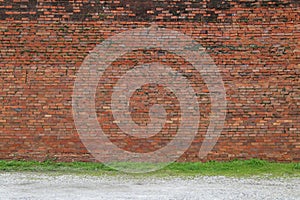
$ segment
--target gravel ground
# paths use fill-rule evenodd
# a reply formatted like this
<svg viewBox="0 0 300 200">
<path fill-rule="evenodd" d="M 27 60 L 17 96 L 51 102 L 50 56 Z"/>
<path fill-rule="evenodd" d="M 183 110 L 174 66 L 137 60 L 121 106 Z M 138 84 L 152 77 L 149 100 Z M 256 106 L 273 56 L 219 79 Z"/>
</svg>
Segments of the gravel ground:
<svg viewBox="0 0 300 200">
<path fill-rule="evenodd" d="M 171 200 L 179 199 L 207 199 L 211 200 L 226 199 L 247 199 L 252 200 L 256 199 L 285 200 L 300 199 L 300 179 L 254 179 L 240 179 L 220 177 L 173 178 L 157 178 L 153 177 L 137 178 L 133 178 L 129 176 L 105 176 L 97 177 L 93 176 L 42 174 L 38 173 L 0 173 L 0 200 L 13 199 L 23 200 L 40 199 L 82 199 L 86 200 L 91 199 L 166 199 Z"/>
</svg>

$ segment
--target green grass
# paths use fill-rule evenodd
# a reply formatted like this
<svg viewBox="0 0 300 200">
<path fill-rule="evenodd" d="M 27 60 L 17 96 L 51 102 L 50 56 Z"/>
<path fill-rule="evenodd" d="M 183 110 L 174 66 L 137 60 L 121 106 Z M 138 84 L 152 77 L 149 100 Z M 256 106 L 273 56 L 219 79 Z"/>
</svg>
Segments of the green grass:
<svg viewBox="0 0 300 200">
<path fill-rule="evenodd" d="M 196 162 L 181 163 L 175 162 L 157 171 L 144 174 L 137 174 L 131 176 L 158 176 L 162 177 L 169 176 L 195 176 L 199 175 L 212 176 L 245 177 L 296 177 L 300 177 L 300 163 L 279 163 L 271 162 L 255 159 L 249 160 L 237 160 L 226 162 L 204 162 L 206 163 Z M 43 162 L 31 161 L 8 161 L 0 160 L 0 172 L 8 171 L 27 172 L 25 171 L 36 172 L 55 172 L 61 174 L 67 174 L 100 175 L 112 175 L 125 174 L 100 163 L 82 162 L 59 162 L 47 161 Z M 141 163 L 128 163 L 120 163 L 118 167 L 122 166 L 125 169 L 134 167 L 146 169 L 153 166 L 153 164 Z"/>
</svg>

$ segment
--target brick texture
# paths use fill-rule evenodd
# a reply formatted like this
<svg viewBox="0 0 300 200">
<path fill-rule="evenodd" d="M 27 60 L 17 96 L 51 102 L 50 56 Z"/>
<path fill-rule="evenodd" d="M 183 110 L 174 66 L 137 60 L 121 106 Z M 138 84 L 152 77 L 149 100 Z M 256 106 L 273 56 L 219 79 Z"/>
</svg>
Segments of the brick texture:
<svg viewBox="0 0 300 200">
<path fill-rule="evenodd" d="M 150 106 L 156 103 L 163 104 L 167 112 L 167 118 L 171 123 L 166 124 L 161 132 L 149 139 L 138 139 L 123 133 L 116 125 L 109 107 L 113 87 L 119 77 L 134 66 L 149 62 L 161 62 L 180 72 L 192 82 L 198 98 L 201 116 L 198 133 L 189 149 L 180 157 L 178 161 L 224 160 L 258 158 L 277 161 L 300 161 L 300 5 L 298 0 L 170 0 L 109 1 L 95 0 L 62 1 L 56 0 L 0 0 L 0 159 L 21 159 L 36 160 L 55 159 L 63 161 L 96 161 L 86 149 L 77 133 L 72 114 L 72 94 L 77 72 L 84 59 L 92 49 L 106 39 L 118 33 L 136 28 L 148 27 L 155 22 L 157 26 L 178 31 L 191 37 L 203 46 L 219 68 L 225 86 L 227 98 L 227 114 L 224 129 L 215 147 L 204 159 L 199 159 L 198 152 L 209 124 L 210 102 L 207 88 L 201 77 L 189 63 L 180 57 L 161 49 L 141 49 L 124 55 L 112 63 L 105 73 L 105 77 L 99 80 L 96 97 L 97 114 L 100 125 L 111 141 L 124 150 L 138 152 L 154 151 L 168 144 L 174 136 L 179 125 L 180 111 L 179 102 L 171 91 L 158 85 L 149 84 L 142 87 L 131 96 L 132 118 L 138 125 L 146 125 L 150 119 L 148 114 Z"/>
</svg>

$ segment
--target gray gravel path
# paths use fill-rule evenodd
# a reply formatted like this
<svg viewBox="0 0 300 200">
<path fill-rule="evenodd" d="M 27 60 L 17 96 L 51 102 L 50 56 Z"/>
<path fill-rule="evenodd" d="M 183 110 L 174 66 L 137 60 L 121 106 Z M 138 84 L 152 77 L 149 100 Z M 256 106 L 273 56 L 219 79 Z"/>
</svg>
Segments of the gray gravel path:
<svg viewBox="0 0 300 200">
<path fill-rule="evenodd" d="M 82 199 L 86 200 L 93 199 L 163 199 L 171 200 L 182 199 L 207 199 L 212 200 L 227 199 L 234 199 L 253 200 L 257 199 L 284 200 L 300 200 L 300 179 L 240 179 L 220 177 L 173 178 L 160 178 L 148 177 L 135 179 L 129 176 L 103 176 L 99 177 L 87 176 L 65 175 L 42 174 L 36 173 L 0 173 L 0 200 L 10 200 L 55 199 Z"/>
</svg>

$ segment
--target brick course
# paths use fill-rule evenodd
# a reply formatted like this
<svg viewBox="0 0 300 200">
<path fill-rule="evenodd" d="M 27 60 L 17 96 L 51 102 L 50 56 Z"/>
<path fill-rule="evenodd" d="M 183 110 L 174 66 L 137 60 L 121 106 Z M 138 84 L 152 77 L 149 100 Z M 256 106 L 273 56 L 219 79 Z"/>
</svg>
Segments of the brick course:
<svg viewBox="0 0 300 200">
<path fill-rule="evenodd" d="M 300 5 L 298 0 L 237 0 L 177 1 L 173 0 L 161 1 L 134 1 L 130 0 L 120 1 L 83 0 L 77 1 L 39 0 L 15 1 L 1 0 L 0 5 L 0 134 L 0 159 L 13 159 L 44 160 L 50 158 L 65 161 L 94 161 L 80 140 L 74 124 L 72 112 L 72 98 L 73 86 L 77 72 L 84 59 L 95 46 L 111 36 L 133 28 L 148 27 L 154 22 L 159 26 L 181 32 L 191 37 L 202 45 L 218 67 L 223 78 L 227 97 L 227 114 L 224 129 L 215 147 L 204 160 L 223 160 L 257 158 L 280 161 L 300 161 L 300 17 Z M 97 112 L 100 124 L 113 142 L 121 148 L 131 151 L 140 152 L 152 151 L 166 145 L 173 137 L 178 124 L 176 120 L 165 126 L 163 131 L 149 140 L 140 140 L 123 134 L 114 123 L 111 111 L 100 109 L 104 105 L 109 104 L 111 91 L 116 81 L 115 78 L 134 66 L 147 62 L 162 62 L 181 72 L 192 82 L 197 94 L 201 115 L 199 132 L 189 149 L 180 157 L 179 161 L 198 161 L 198 152 L 209 122 L 210 103 L 207 89 L 200 75 L 185 60 L 161 49 L 136 50 L 116 60 L 106 72 L 107 79 L 100 80 L 97 90 Z M 137 123 L 144 126 L 149 120 L 149 105 L 159 102 L 165 105 L 169 116 L 180 116 L 176 97 L 166 89 L 156 85 L 146 85 L 132 97 L 131 106 L 135 108 L 131 118 Z M 118 74 L 114 74 L 114 69 L 119 69 Z"/>
</svg>

